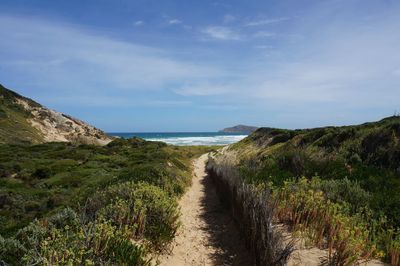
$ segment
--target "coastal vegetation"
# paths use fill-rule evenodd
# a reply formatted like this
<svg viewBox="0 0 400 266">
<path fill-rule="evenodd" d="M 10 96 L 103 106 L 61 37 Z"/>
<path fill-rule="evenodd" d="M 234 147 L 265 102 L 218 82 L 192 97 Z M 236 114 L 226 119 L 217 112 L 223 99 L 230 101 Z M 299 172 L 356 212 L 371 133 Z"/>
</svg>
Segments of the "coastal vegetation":
<svg viewBox="0 0 400 266">
<path fill-rule="evenodd" d="M 44 138 L 40 132 L 36 129 L 31 126 L 27 119 L 30 117 L 29 113 L 22 106 L 15 102 L 15 99 L 20 96 L 12 91 L 8 90 L 1 85 L 0 86 L 0 143 L 38 143 L 42 142 Z"/>
<path fill-rule="evenodd" d="M 352 265 L 375 258 L 390 262 L 392 266 L 400 264 L 400 141 L 400 117 L 394 116 L 373 123 L 368 123 L 356 126 L 333 127 L 299 130 L 287 130 L 268 128 L 261 128 L 247 138 L 212 156 L 208 166 L 210 172 L 217 182 L 225 182 L 221 185 L 225 190 L 225 195 L 230 195 L 231 201 L 240 206 L 233 208 L 238 223 L 245 229 L 248 221 L 259 226 L 258 231 L 274 232 L 272 223 L 285 225 L 297 235 L 306 240 L 308 244 L 329 251 L 323 262 L 328 265 Z M 266 211 L 259 208 L 255 208 L 260 213 L 242 218 L 239 209 L 249 212 L 246 203 L 252 198 L 258 198 L 270 210 Z M 275 250 L 285 255 L 285 244 L 275 240 Z M 258 216 L 265 216 L 265 212 L 269 213 L 265 223 L 257 223 Z M 245 190 L 248 191 L 244 199 L 238 200 Z M 262 249 L 258 246 L 252 249 L 256 252 Z M 292 243 L 286 243 L 287 248 Z"/>
<path fill-rule="evenodd" d="M 10 265 L 102 265 L 147 265 L 151 262 L 153 254 L 163 251 L 173 238 L 178 227 L 180 214 L 177 204 L 177 200 L 191 182 L 191 159 L 213 149 L 208 147 L 181 147 L 169 146 L 160 142 L 149 142 L 136 138 L 127 140 L 117 139 L 105 146 L 83 145 L 76 145 L 69 143 L 49 143 L 36 145 L 10 144 L 0 144 L 0 262 Z"/>
</svg>

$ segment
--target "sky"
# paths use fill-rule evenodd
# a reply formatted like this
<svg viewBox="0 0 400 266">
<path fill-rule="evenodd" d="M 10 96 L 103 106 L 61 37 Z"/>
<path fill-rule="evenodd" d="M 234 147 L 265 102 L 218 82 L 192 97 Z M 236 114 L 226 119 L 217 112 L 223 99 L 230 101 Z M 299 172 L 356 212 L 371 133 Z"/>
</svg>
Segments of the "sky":
<svg viewBox="0 0 400 266">
<path fill-rule="evenodd" d="M 377 120 L 400 111 L 400 1 L 396 0 L 205 0 L 67 0 L 0 0 L 0 84 L 49 107 L 84 120 L 108 132 L 214 131 L 238 124 L 287 128 L 305 128 L 330 125 L 345 125 Z"/>
</svg>

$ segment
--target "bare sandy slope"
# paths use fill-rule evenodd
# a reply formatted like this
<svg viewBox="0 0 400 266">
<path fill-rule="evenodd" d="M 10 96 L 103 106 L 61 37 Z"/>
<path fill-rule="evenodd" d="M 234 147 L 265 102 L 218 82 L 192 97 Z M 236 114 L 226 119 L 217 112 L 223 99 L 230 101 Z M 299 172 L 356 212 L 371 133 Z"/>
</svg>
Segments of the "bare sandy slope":
<svg viewBox="0 0 400 266">
<path fill-rule="evenodd" d="M 182 226 L 176 237 L 170 254 L 159 258 L 161 265 L 173 266 L 186 265 L 252 265 L 250 256 L 244 245 L 244 241 L 241 237 L 234 223 L 229 214 L 220 203 L 212 182 L 205 172 L 205 163 L 207 159 L 207 153 L 199 158 L 194 163 L 194 171 L 193 184 L 180 201 Z"/>
<path fill-rule="evenodd" d="M 69 142 L 93 145 L 105 145 L 112 141 L 112 138 L 108 136 L 102 131 L 80 120 L 56 111 L 47 108 L 25 98 L 16 98 L 15 101 L 31 114 L 28 120 L 34 128 L 35 128 L 40 132 L 43 137 L 45 142 Z"/>
</svg>

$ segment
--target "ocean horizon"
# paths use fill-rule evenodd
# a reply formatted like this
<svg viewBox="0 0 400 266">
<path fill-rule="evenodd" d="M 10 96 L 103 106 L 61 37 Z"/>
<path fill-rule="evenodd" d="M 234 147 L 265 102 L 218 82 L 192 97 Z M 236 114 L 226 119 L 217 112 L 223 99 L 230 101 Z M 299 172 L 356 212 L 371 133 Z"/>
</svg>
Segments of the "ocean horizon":
<svg viewBox="0 0 400 266">
<path fill-rule="evenodd" d="M 124 138 L 138 137 L 150 141 L 159 141 L 174 145 L 182 146 L 201 145 L 199 146 L 220 145 L 228 145 L 239 141 L 243 139 L 249 135 L 245 133 L 237 133 L 215 132 L 110 132 L 109 135 L 112 136 Z"/>
</svg>

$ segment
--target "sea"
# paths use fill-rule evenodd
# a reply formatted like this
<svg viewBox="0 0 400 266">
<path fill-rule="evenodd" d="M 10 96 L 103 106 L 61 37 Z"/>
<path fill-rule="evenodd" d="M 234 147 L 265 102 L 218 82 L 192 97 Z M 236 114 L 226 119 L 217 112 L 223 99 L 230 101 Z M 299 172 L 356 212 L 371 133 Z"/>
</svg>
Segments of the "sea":
<svg viewBox="0 0 400 266">
<path fill-rule="evenodd" d="M 165 133 L 108 133 L 109 135 L 124 138 L 139 137 L 149 141 L 161 141 L 169 144 L 181 146 L 198 145 L 204 145 L 208 146 L 213 145 L 226 145 L 234 143 L 239 141 L 247 137 L 247 133 L 235 133 L 213 132 L 169 132 Z"/>
</svg>

